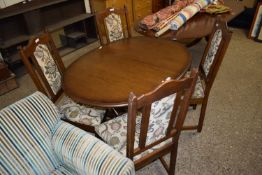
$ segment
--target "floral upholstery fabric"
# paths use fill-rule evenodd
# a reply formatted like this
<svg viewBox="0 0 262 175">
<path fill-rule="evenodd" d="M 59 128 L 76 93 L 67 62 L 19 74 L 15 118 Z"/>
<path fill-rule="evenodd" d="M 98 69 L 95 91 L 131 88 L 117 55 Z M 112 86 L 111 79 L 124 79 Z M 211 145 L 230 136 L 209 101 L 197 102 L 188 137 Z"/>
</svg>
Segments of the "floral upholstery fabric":
<svg viewBox="0 0 262 175">
<path fill-rule="evenodd" d="M 203 82 L 200 77 L 201 76 L 198 76 L 196 84 L 194 90 L 193 95 L 192 93 L 192 98 L 194 99 L 198 98 L 202 98 L 204 97 L 204 93 L 205 87 Z M 185 77 L 189 77 L 191 73 L 191 71 L 188 71 L 185 76 Z"/>
<path fill-rule="evenodd" d="M 124 36 L 122 26 L 121 20 L 120 16 L 114 13 L 112 13 L 105 18 L 105 22 L 108 33 L 108 35 L 110 42 L 119 40 L 124 38 Z"/>
<path fill-rule="evenodd" d="M 93 107 L 84 106 L 76 103 L 73 100 L 66 96 L 64 96 L 60 101 L 58 104 L 58 107 L 60 112 L 64 118 L 69 120 L 73 122 L 79 123 L 87 125 L 94 126 L 101 124 L 102 121 L 105 113 L 105 110 L 93 108 Z"/>
<path fill-rule="evenodd" d="M 223 30 L 219 29 L 214 33 L 213 39 L 212 37 L 211 45 L 209 49 L 203 65 L 203 68 L 206 75 L 207 76 L 209 72 L 211 66 L 212 66 L 215 56 L 217 52 L 222 39 L 222 31 Z"/>
<path fill-rule="evenodd" d="M 54 94 L 57 94 L 61 87 L 61 75 L 55 62 L 47 46 L 43 44 L 38 44 L 34 52 L 34 55 L 39 65 L 51 88 Z"/>
<path fill-rule="evenodd" d="M 164 137 L 166 132 L 167 127 L 169 122 L 171 113 L 173 108 L 173 103 L 176 96 L 173 94 L 158 101 L 153 103 L 151 109 L 149 125 L 147 133 L 146 146 Z M 127 129 L 127 114 L 123 114 L 123 115 L 111 120 L 101 124 L 95 127 L 96 133 L 106 142 L 121 153 L 126 156 Z M 141 122 L 142 117 L 139 113 L 136 119 L 136 124 L 135 139 L 134 148 L 138 148 L 139 141 Z M 171 142 L 171 139 L 170 139 L 157 145 L 134 157 L 134 161 L 138 159 L 149 153 L 150 153 L 166 144 Z"/>
</svg>

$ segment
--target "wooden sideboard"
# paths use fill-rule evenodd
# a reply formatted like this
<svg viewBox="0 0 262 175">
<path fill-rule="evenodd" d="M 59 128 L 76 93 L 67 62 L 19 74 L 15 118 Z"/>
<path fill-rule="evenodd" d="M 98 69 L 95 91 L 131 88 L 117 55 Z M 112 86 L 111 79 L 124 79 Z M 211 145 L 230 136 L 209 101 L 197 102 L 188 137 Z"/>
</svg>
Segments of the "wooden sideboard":
<svg viewBox="0 0 262 175">
<path fill-rule="evenodd" d="M 121 8 L 124 6 L 126 6 L 128 10 L 129 16 L 129 20 L 132 26 L 135 22 L 136 22 L 141 19 L 147 15 L 152 14 L 150 13 L 155 12 L 162 8 L 163 8 L 164 1 L 162 0 L 93 0 L 93 8 L 95 11 L 99 11 L 103 10 L 108 7 Z"/>
</svg>

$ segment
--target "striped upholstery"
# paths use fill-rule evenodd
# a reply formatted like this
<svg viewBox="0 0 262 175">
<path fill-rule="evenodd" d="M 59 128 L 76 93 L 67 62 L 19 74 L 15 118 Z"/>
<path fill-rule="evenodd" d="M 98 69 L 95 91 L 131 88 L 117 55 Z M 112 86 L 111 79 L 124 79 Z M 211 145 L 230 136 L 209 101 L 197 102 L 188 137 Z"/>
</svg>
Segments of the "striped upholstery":
<svg viewBox="0 0 262 175">
<path fill-rule="evenodd" d="M 133 164 L 128 158 L 124 158 L 122 155 L 106 144 L 100 140 L 88 134 L 82 130 L 71 125 L 65 122 L 58 122 L 60 123 L 56 126 L 52 140 L 52 144 L 54 145 L 54 150 L 60 161 L 64 164 L 75 170 L 79 174 L 88 174 L 92 175 L 99 174 L 122 174 L 120 175 L 134 174 Z"/>
<path fill-rule="evenodd" d="M 133 164 L 130 160 L 120 156 L 118 152 L 115 151 L 107 145 L 98 140 L 85 132 L 71 125 L 61 121 L 56 107 L 48 98 L 39 92 L 37 92 L 32 95 L 9 106 L 0 111 L 0 138 L 1 142 L 0 155 L 0 175 L 11 174 L 91 174 L 118 174 L 118 172 L 125 174 L 134 174 L 134 169 Z"/>
<path fill-rule="evenodd" d="M 50 138 L 52 137 L 52 129 L 58 120 L 57 118 L 58 114 L 56 108 L 46 97 L 39 93 L 32 95 L 4 109 L 0 113 L 0 121 L 1 131 L 0 135 L 1 145 L 1 162 L 2 160 L 0 174 L 46 174 L 51 171 L 60 164 L 52 151 Z"/>
<path fill-rule="evenodd" d="M 64 166 L 60 166 L 58 167 L 48 174 L 53 175 L 75 175 L 78 173 L 73 170 L 68 168 L 65 168 Z"/>
<path fill-rule="evenodd" d="M 171 21 L 171 29 L 173 30 L 177 30 L 192 17 L 197 13 L 203 8 L 205 7 L 209 4 L 213 2 L 213 0 L 195 0 L 195 2 L 187 6 L 180 11 L 175 19 Z"/>
</svg>

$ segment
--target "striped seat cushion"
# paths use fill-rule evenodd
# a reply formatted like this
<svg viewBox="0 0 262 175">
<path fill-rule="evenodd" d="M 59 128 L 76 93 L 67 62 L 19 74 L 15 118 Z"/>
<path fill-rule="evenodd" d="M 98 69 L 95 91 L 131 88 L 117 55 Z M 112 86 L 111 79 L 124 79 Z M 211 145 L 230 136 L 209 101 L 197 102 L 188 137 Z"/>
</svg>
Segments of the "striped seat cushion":
<svg viewBox="0 0 262 175">
<path fill-rule="evenodd" d="M 1 159 L 0 174 L 47 174 L 52 171 L 55 167 L 59 166 L 59 162 L 51 148 L 52 129 L 56 124 L 58 120 L 57 116 L 59 116 L 55 106 L 49 99 L 39 92 L 37 92 L 32 95 L 19 101 L 12 105 L 0 111 L 0 126 L 1 130 L 0 132 L 1 148 L 0 155 Z"/>
<path fill-rule="evenodd" d="M 69 124 L 65 122 L 60 121 L 56 127 L 52 139 L 52 143 L 54 147 L 54 150 L 59 160 L 66 166 L 74 170 L 79 174 L 102 175 L 125 175 L 134 174 L 134 166 L 132 161 L 126 158 L 103 142 L 84 131 Z"/>
</svg>

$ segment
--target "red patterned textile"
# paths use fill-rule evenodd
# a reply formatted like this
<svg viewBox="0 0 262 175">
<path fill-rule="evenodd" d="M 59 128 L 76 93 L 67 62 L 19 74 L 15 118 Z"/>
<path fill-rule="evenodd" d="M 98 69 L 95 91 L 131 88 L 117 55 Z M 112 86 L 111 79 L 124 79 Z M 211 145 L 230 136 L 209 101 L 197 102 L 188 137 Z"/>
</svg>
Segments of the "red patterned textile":
<svg viewBox="0 0 262 175">
<path fill-rule="evenodd" d="M 188 5 L 192 4 L 195 0 L 176 0 L 173 4 L 173 5 L 167 7 L 151 15 L 146 16 L 140 23 L 140 26 L 145 29 L 152 29 L 159 30 L 163 24 L 167 23 L 166 18 L 169 22 L 169 18 L 172 18 L 175 14 Z"/>
</svg>

